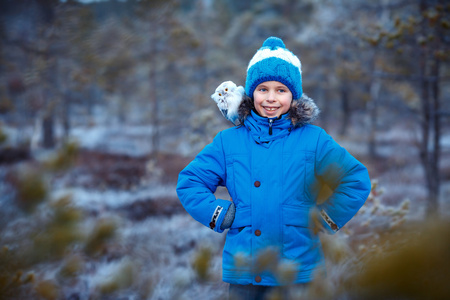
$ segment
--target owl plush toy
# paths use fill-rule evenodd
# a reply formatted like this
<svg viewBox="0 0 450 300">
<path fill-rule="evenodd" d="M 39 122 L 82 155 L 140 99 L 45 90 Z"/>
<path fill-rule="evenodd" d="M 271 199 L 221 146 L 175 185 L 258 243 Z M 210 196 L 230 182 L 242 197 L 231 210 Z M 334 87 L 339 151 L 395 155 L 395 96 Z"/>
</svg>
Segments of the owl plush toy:
<svg viewBox="0 0 450 300">
<path fill-rule="evenodd" d="M 241 86 L 237 86 L 234 82 L 230 81 L 225 81 L 216 88 L 215 93 L 210 96 L 216 103 L 223 116 L 230 121 L 235 125 L 239 125 L 238 110 L 240 104 L 245 96 L 245 89 Z"/>
</svg>

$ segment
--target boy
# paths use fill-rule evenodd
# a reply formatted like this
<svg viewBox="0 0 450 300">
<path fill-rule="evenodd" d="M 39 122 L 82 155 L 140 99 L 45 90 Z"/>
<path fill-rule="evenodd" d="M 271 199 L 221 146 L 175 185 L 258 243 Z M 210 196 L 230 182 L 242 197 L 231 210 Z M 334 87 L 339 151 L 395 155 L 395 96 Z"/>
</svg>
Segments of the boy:
<svg viewBox="0 0 450 300">
<path fill-rule="evenodd" d="M 244 299 L 259 299 L 273 287 L 289 283 L 306 283 L 312 280 L 313 273 L 325 267 L 319 238 L 312 229 L 311 212 L 318 211 L 324 231 L 334 233 L 343 227 L 356 213 L 364 203 L 370 191 L 370 182 L 367 169 L 329 136 L 323 129 L 310 124 L 317 116 L 319 111 L 313 100 L 304 95 L 302 89 L 301 63 L 297 56 L 287 50 L 281 38 L 269 37 L 248 64 L 245 90 L 248 96 L 240 106 L 239 113 L 242 125 L 220 132 L 179 175 L 177 191 L 180 200 L 187 211 L 199 222 L 220 233 L 229 228 L 223 253 L 223 281 L 230 283 L 230 291 L 248 295 Z M 276 256 L 277 261 L 276 266 L 292 270 L 294 275 L 289 282 L 285 282 L 282 275 L 274 264 L 261 265 L 261 258 L 268 253 L 270 257 Z M 328 185 L 334 193 L 323 203 L 317 205 L 317 197 L 323 184 Z M 214 198 L 214 193 L 218 186 L 226 186 L 233 201 Z"/>
</svg>

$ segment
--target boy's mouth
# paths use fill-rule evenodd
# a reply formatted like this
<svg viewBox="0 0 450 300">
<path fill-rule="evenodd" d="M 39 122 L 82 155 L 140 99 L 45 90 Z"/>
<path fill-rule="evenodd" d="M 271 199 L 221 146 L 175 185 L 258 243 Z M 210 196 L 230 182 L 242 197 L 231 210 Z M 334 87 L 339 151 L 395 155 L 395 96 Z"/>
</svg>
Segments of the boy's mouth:
<svg viewBox="0 0 450 300">
<path fill-rule="evenodd" d="M 273 107 L 263 106 L 263 108 L 267 111 L 271 111 L 271 112 L 275 111 L 279 109 L 279 107 Z"/>
</svg>

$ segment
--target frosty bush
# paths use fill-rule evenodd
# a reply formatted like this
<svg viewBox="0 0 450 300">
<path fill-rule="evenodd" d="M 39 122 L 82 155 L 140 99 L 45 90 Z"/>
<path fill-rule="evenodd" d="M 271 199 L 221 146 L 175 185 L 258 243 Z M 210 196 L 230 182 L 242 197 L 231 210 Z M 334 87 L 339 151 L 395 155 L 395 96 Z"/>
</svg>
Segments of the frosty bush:
<svg viewBox="0 0 450 300">
<path fill-rule="evenodd" d="M 84 212 L 73 205 L 70 195 L 54 198 L 50 188 L 50 184 L 53 178 L 65 170 L 69 169 L 75 161 L 77 151 L 75 145 L 66 145 L 57 153 L 48 160 L 41 162 L 29 162 L 11 170 L 9 177 L 9 185 L 12 197 L 2 200 L 9 203 L 10 209 L 0 211 L 1 218 L 4 223 L 0 236 L 0 299 L 21 299 L 30 298 L 59 299 L 67 297 L 66 285 L 72 286 L 78 282 L 82 273 L 96 257 L 115 238 L 116 224 L 114 219 L 101 219 L 90 226 L 86 224 Z M 129 283 L 123 283 L 122 278 L 114 278 L 103 284 L 97 289 L 102 293 L 110 293 L 117 290 L 129 287 Z"/>
<path fill-rule="evenodd" d="M 364 206 L 351 222 L 335 235 L 321 235 L 327 266 L 327 277 L 316 273 L 316 278 L 310 285 L 308 289 L 300 292 L 295 299 L 447 299 L 450 294 L 450 288 L 445 284 L 450 278 L 450 257 L 443 253 L 448 253 L 450 246 L 450 229 L 448 220 L 411 221 L 407 219 L 411 201 L 405 199 L 397 206 L 385 206 L 382 200 L 383 190 L 378 184 L 377 180 L 373 180 L 372 191 Z"/>
<path fill-rule="evenodd" d="M 382 200 L 383 190 L 374 179 L 370 196 L 363 208 L 351 222 L 334 235 L 320 233 L 327 265 L 327 274 L 315 274 L 314 280 L 306 286 L 291 285 L 294 275 L 289 267 L 281 265 L 278 251 L 268 248 L 256 257 L 256 270 L 260 272 L 269 271 L 278 278 L 283 287 L 274 290 L 267 299 L 382 299 L 447 299 L 450 295 L 450 288 L 447 283 L 450 278 L 450 221 L 437 219 L 438 220 L 418 222 L 406 219 L 409 209 L 409 200 L 406 199 L 396 206 L 385 206 Z M 249 261 L 241 254 L 234 259 L 239 264 L 245 264 Z"/>
</svg>

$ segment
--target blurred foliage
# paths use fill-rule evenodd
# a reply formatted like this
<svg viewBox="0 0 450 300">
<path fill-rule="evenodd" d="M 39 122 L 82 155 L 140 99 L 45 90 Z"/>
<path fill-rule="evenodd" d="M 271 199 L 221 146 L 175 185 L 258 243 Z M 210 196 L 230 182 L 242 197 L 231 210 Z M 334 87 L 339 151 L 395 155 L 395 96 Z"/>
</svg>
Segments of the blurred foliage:
<svg viewBox="0 0 450 300">
<path fill-rule="evenodd" d="M 54 157 L 46 161 L 47 166 L 46 167 L 51 170 L 56 171 L 65 171 L 69 170 L 73 166 L 76 161 L 78 154 L 78 144 L 71 142 L 73 143 L 66 143 L 62 145 L 62 146 L 54 156 Z"/>
<path fill-rule="evenodd" d="M 48 186 L 43 174 L 39 170 L 33 169 L 29 169 L 18 174 L 16 179 L 17 191 L 17 202 L 25 211 L 29 212 L 33 212 L 36 207 L 46 199 L 48 191 Z"/>
<path fill-rule="evenodd" d="M 329 113 L 342 122 L 353 112 L 367 110 L 368 86 L 374 77 L 372 66 L 375 62 L 379 69 L 397 74 L 412 74 L 417 72 L 417 65 L 413 59 L 417 46 L 427 44 L 435 56 L 446 62 L 449 51 L 444 41 L 448 35 L 449 9 L 438 1 L 425 1 L 430 8 L 421 15 L 418 9 L 419 1 L 390 5 L 344 0 L 342 5 L 331 1 L 319 2 L 313 0 L 299 1 L 286 0 L 280 1 L 189 1 L 172 0 L 168 1 L 104 1 L 81 5 L 76 1 L 45 1 L 24 11 L 22 4 L 10 2 L 4 6 L 0 19 L 5 25 L 1 36 L 4 41 L 0 59 L 4 62 L 0 79 L 0 101 L 15 122 L 30 123 L 43 112 L 56 115 L 54 127 L 60 122 L 64 124 L 69 135 L 71 124 L 92 116 L 94 106 L 103 109 L 111 121 L 144 123 L 159 126 L 182 135 L 196 129 L 197 123 L 204 127 L 208 120 L 192 122 L 190 116 L 205 108 L 214 111 L 209 96 L 220 82 L 230 79 L 242 85 L 248 61 L 267 36 L 274 35 L 283 38 L 288 48 L 298 55 L 303 63 L 305 92 L 319 103 L 323 112 L 322 125 L 326 127 Z M 383 98 L 383 105 L 390 105 L 399 98 L 406 102 L 406 106 L 396 105 L 399 114 L 408 109 L 410 98 L 418 88 L 413 82 L 404 82 L 399 91 L 391 88 Z M 210 140 L 204 135 L 193 134 L 192 154 Z M 430 29 L 424 36 L 420 30 L 421 20 L 426 20 Z M 379 52 L 377 59 L 373 58 L 373 49 Z M 217 128 L 229 126 L 226 122 L 221 122 Z M 154 140 L 159 143 L 170 134 Z M 14 105 L 14 110 L 7 109 L 9 103 Z M 440 31 L 431 32 L 438 27 Z"/>
<path fill-rule="evenodd" d="M 36 294 L 40 297 L 47 300 L 55 300 L 60 298 L 61 297 L 60 292 L 57 285 L 54 281 L 50 280 L 45 280 L 36 284 L 35 291 L 36 289 Z"/>
<path fill-rule="evenodd" d="M 91 230 L 84 220 L 85 213 L 73 205 L 70 195 L 54 197 L 50 188 L 50 183 L 55 174 L 54 170 L 65 171 L 73 164 L 76 154 L 76 146 L 71 144 L 64 147 L 49 159 L 41 162 L 27 162 L 13 174 L 10 181 L 11 187 L 15 188 L 15 209 L 11 207 L 13 214 L 0 210 L 0 216 L 5 222 L 6 227 L 2 229 L 0 236 L 0 299 L 23 299 L 28 298 L 61 299 L 62 288 L 70 278 L 76 279 L 85 268 L 85 264 L 92 259 L 114 239 L 117 225 L 112 219 L 105 218 L 98 221 Z M 118 289 L 128 288 L 129 283 L 123 283 L 123 278 L 129 281 L 134 279 L 129 277 L 129 268 L 124 268 L 120 274 L 121 278 L 113 278 L 106 286 L 111 286 L 104 289 L 111 293 Z M 57 273 L 60 277 L 50 280 L 39 266 L 62 262 Z"/>
<path fill-rule="evenodd" d="M 450 295 L 450 288 L 447 283 L 450 278 L 450 237 L 449 222 L 436 220 L 423 224 L 407 224 L 397 232 L 388 234 L 382 238 L 385 247 L 379 252 L 364 258 L 365 267 L 363 273 L 353 276 L 352 291 L 358 299 L 447 299 Z"/>
<path fill-rule="evenodd" d="M 84 269 L 84 265 L 85 263 L 83 257 L 79 254 L 74 254 L 64 259 L 63 264 L 58 272 L 58 276 L 62 278 L 63 280 L 65 279 L 69 279 L 74 278 L 79 275 L 81 274 L 81 273 Z"/>
<path fill-rule="evenodd" d="M 106 242 L 113 238 L 116 230 L 117 225 L 113 220 L 107 219 L 102 219 L 98 221 L 93 230 L 88 236 L 86 244 L 84 250 L 89 255 L 94 255 L 102 250 Z"/>
<path fill-rule="evenodd" d="M 210 248 L 204 247 L 199 250 L 196 254 L 192 263 L 192 266 L 196 273 L 198 279 L 202 282 L 203 282 L 207 281 L 211 279 L 210 269 L 210 265 L 212 258 L 212 252 Z"/>
<path fill-rule="evenodd" d="M 79 232 L 78 224 L 81 219 L 82 215 L 81 211 L 72 207 L 70 197 L 64 197 L 50 204 L 51 216 L 43 226 L 45 226 L 38 231 L 33 239 L 33 251 L 31 256 L 35 261 L 48 260 L 61 260 L 69 247 L 78 242 L 82 241 L 82 236 L 80 230 Z"/>
<path fill-rule="evenodd" d="M 411 52 L 415 46 L 426 47 L 430 46 L 434 48 L 432 52 L 434 56 L 440 60 L 446 61 L 450 58 L 448 48 L 443 39 L 450 34 L 448 25 L 450 21 L 450 12 L 448 6 L 446 9 L 441 3 L 427 3 L 427 7 L 422 14 L 412 11 L 408 13 L 401 11 L 393 19 L 393 23 L 387 24 L 380 24 L 375 26 L 371 36 L 362 36 L 362 39 L 366 41 L 373 46 L 383 46 L 388 49 L 394 49 L 399 55 L 403 55 L 405 51 Z"/>
<path fill-rule="evenodd" d="M 71 196 L 55 195 L 52 190 L 55 179 L 71 171 L 82 181 L 76 168 L 80 152 L 77 144 L 68 142 L 72 126 L 97 126 L 99 110 L 106 118 L 105 124 L 150 124 L 161 131 L 160 143 L 173 139 L 169 147 L 175 150 L 181 141 L 188 141 L 190 154 L 196 153 L 220 130 L 230 125 L 220 115 L 208 97 L 220 82 L 229 79 L 243 85 L 248 61 L 269 35 L 281 36 L 288 48 L 301 58 L 305 92 L 316 100 L 323 111 L 322 126 L 330 119 L 332 127 L 354 113 L 362 115 L 357 120 L 365 120 L 371 103 L 370 86 L 380 71 L 393 75 L 412 76 L 418 73 L 417 51 L 425 49 L 442 64 L 443 79 L 449 74 L 448 38 L 450 27 L 449 6 L 440 1 L 423 1 L 430 7 L 421 13 L 418 7 L 421 1 L 369 2 L 364 0 L 320 1 L 311 0 L 253 1 L 146 0 L 110 1 L 82 4 L 74 0 L 64 1 L 35 1 L 30 5 L 22 1 L 3 1 L 0 5 L 0 145 L 17 143 L 3 125 L 18 128 L 32 150 L 39 150 L 41 144 L 32 142 L 51 132 L 58 138 L 55 148 L 45 160 L 31 160 L 15 165 L 5 178 L 13 193 L 1 195 L 8 207 L 0 212 L 1 222 L 6 226 L 0 230 L 0 299 L 21 299 L 34 298 L 53 299 L 70 298 L 62 292 L 92 272 L 92 265 L 125 256 L 126 250 L 120 249 L 120 220 L 97 212 L 82 210 L 72 203 Z M 408 198 L 388 207 L 382 199 L 383 191 L 375 181 L 371 195 L 357 216 L 335 236 L 321 236 L 324 250 L 332 269 L 329 278 L 318 277 L 307 291 L 291 292 L 292 297 L 308 299 L 367 298 L 417 298 L 430 296 L 439 299 L 449 294 L 443 279 L 448 279 L 448 225 L 444 222 L 417 224 L 407 222 L 406 215 L 412 208 Z M 403 122 L 410 111 L 420 110 L 419 86 L 415 80 L 384 78 L 381 84 L 383 113 L 378 123 L 391 126 L 393 122 Z M 144 300 L 154 289 L 151 275 L 143 276 L 139 262 L 123 259 L 112 276 L 93 284 L 92 298 L 116 299 L 123 289 L 138 290 Z M 89 179 L 89 188 L 135 188 L 142 176 L 140 168 L 121 168 L 133 164 L 130 160 L 111 155 L 110 159 L 90 153 L 86 164 L 96 168 L 97 181 Z M 281 283 L 290 284 L 295 276 L 295 266 L 280 262 L 278 253 L 271 248 L 257 255 L 257 271 L 274 273 Z M 199 282 L 206 283 L 218 278 L 212 269 L 217 250 L 202 248 L 195 255 L 191 266 Z M 54 117 L 53 130 L 42 131 L 43 115 Z M 170 166 L 160 158 L 151 161 L 150 170 Z M 364 141 L 367 124 L 358 121 L 359 137 Z M 248 258 L 240 254 L 235 258 L 236 264 L 249 264 Z M 442 96 L 448 95 L 448 81 L 442 80 Z M 343 112 L 342 95 L 348 96 L 347 112 Z M 326 200 L 330 190 L 323 188 L 320 201 Z M 178 169 L 172 166 L 170 181 L 175 180 Z M 278 299 L 286 294 L 276 291 L 272 299 Z M 56 130 L 64 124 L 65 138 Z M 174 299 L 182 294 L 182 290 L 174 292 Z M 179 281 L 190 283 L 190 276 Z M 408 271 L 414 266 L 422 272 Z"/>
<path fill-rule="evenodd" d="M 0 145 L 1 145 L 6 142 L 8 138 L 6 134 L 3 131 L 1 127 L 0 128 Z"/>
<path fill-rule="evenodd" d="M 117 270 L 110 275 L 110 278 L 101 283 L 98 288 L 101 294 L 111 294 L 115 292 L 120 290 L 129 288 L 136 281 L 135 276 L 136 278 L 136 268 L 130 261 L 126 261 L 121 264 Z"/>
<path fill-rule="evenodd" d="M 0 96 L 0 114 L 7 113 L 13 110 L 14 109 L 14 105 L 12 101 L 8 98 L 5 96 Z"/>
<path fill-rule="evenodd" d="M 409 208 L 409 201 L 405 200 L 399 207 L 382 206 L 379 200 L 383 193 L 376 180 L 374 180 L 371 194 L 361 213 L 351 222 L 335 235 L 320 234 L 327 263 L 327 275 L 320 273 L 315 274 L 314 280 L 306 286 L 291 285 L 296 275 L 296 267 L 290 264 L 283 264 L 277 250 L 270 247 L 262 251 L 255 257 L 253 266 L 255 274 L 268 272 L 277 277 L 282 287 L 273 290 L 266 299 L 445 299 L 450 296 L 450 290 L 447 283 L 450 277 L 450 228 L 448 220 L 437 219 L 424 222 L 406 221 L 404 217 Z M 208 271 L 211 263 L 211 249 L 199 249 L 195 257 L 193 268 L 201 282 L 211 281 Z M 370 235 L 363 239 L 357 239 L 355 234 L 371 224 L 365 220 L 369 217 L 375 219 L 383 215 L 387 216 L 382 227 L 375 225 L 370 230 Z M 242 266 L 250 263 L 243 253 L 235 257 L 236 264 Z"/>
</svg>

